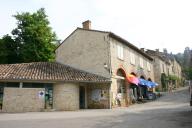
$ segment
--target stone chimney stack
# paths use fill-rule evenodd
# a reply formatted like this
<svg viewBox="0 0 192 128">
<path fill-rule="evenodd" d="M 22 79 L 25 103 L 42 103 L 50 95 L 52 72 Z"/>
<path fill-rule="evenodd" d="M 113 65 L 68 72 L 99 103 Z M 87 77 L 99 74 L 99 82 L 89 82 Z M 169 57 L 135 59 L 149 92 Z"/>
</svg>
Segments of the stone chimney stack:
<svg viewBox="0 0 192 128">
<path fill-rule="evenodd" d="M 143 52 L 145 52 L 145 48 L 141 48 L 139 49 Z"/>
<path fill-rule="evenodd" d="M 156 49 L 156 52 L 159 53 L 159 49 Z"/>
<path fill-rule="evenodd" d="M 163 51 L 166 55 L 168 53 L 166 48 L 164 48 Z"/>
<path fill-rule="evenodd" d="M 85 21 L 82 23 L 83 27 L 83 29 L 87 29 L 90 30 L 91 28 L 91 22 L 92 21 L 89 20 Z"/>
</svg>

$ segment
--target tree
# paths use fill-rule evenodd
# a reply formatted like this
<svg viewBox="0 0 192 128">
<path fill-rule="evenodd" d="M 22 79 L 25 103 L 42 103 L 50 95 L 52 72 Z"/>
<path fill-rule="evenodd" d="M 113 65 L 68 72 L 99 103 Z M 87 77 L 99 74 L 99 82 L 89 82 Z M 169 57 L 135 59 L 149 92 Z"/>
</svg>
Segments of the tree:
<svg viewBox="0 0 192 128">
<path fill-rule="evenodd" d="M 165 91 L 167 90 L 167 77 L 165 73 L 161 73 L 161 78 L 162 90 Z"/>
<path fill-rule="evenodd" d="M 48 61 L 52 61 L 54 58 L 54 52 L 55 46 L 52 42 L 56 39 L 56 36 L 54 32 L 53 34 L 51 27 L 49 27 L 49 22 L 45 13 L 45 11 L 43 7 L 36 12 L 31 14 L 32 13 L 27 12 L 15 15 L 13 16 L 16 18 L 18 26 L 12 32 L 12 33 L 14 36 L 15 42 L 22 45 L 19 48 L 21 57 L 23 62 L 29 62 Z"/>
<path fill-rule="evenodd" d="M 0 63 L 3 64 L 8 63 L 8 64 L 20 62 L 21 60 L 20 56 L 19 51 L 20 44 L 16 43 L 12 38 L 12 37 L 8 35 L 4 35 L 2 39 L 0 39 Z"/>
<path fill-rule="evenodd" d="M 190 68 L 184 68 L 185 76 L 186 74 L 186 79 L 191 80 L 192 80 L 192 67 L 188 67 Z"/>
<path fill-rule="evenodd" d="M 7 62 L 7 53 L 5 43 L 3 39 L 0 39 L 0 56 L 1 60 L 0 58 L 0 64 L 8 63 Z"/>
<path fill-rule="evenodd" d="M 191 62 L 190 63 L 191 59 L 191 52 L 189 47 L 186 47 L 184 51 L 183 62 L 184 68 L 188 68 L 189 67 Z"/>
</svg>

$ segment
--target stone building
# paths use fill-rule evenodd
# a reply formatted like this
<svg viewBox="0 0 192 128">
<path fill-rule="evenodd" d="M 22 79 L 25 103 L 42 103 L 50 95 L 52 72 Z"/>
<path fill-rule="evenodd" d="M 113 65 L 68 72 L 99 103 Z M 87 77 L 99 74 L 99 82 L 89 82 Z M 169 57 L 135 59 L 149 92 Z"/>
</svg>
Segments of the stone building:
<svg viewBox="0 0 192 128">
<path fill-rule="evenodd" d="M 153 67 L 155 71 L 154 73 L 155 79 L 155 81 L 161 86 L 157 87 L 161 90 L 167 90 L 169 84 L 175 84 L 172 86 L 177 87 L 181 86 L 180 85 L 179 80 L 181 80 L 182 77 L 181 66 L 176 60 L 174 56 L 172 54 L 168 54 L 167 50 L 165 48 L 163 52 L 160 52 L 159 49 L 153 50 L 148 50 L 144 51 L 153 58 L 154 62 Z M 173 79 L 175 79 L 175 82 L 173 83 L 170 82 L 171 77 Z M 162 82 L 163 77 L 165 77 L 165 86 Z"/>
<path fill-rule="evenodd" d="M 73 68 L 72 67 L 57 63 L 45 62 L 37 62 L 35 63 L 7 64 L 1 64 L 0 67 L 0 111 L 7 112 L 24 112 L 35 111 L 58 110 L 77 110 L 81 108 L 110 108 L 109 95 L 110 83 L 111 83 L 110 79 L 97 75 Z"/>
<path fill-rule="evenodd" d="M 110 90 L 111 104 L 113 106 L 117 105 L 116 101 L 117 95 L 120 94 L 121 106 L 127 106 L 131 103 L 130 98 L 131 84 L 127 80 L 128 74 L 133 74 L 140 78 L 140 77 L 144 79 L 154 81 L 154 75 L 152 63 L 153 59 L 148 55 L 126 40 L 119 36 L 111 32 L 102 31 L 96 30 L 91 30 L 91 21 L 84 21 L 83 24 L 83 28 L 78 28 L 71 33 L 58 47 L 55 52 L 56 52 L 56 62 L 63 64 L 70 65 L 70 66 L 108 78 L 112 81 Z"/>
</svg>

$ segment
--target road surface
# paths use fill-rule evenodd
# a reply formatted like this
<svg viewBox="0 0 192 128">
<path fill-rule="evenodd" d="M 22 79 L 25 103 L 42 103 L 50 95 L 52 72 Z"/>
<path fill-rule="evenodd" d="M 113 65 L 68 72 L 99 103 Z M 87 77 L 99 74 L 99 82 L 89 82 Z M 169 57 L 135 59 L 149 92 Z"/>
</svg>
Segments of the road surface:
<svg viewBox="0 0 192 128">
<path fill-rule="evenodd" d="M 0 128 L 192 128 L 192 107 L 189 106 L 189 96 L 188 87 L 184 87 L 177 90 L 172 93 L 166 93 L 161 97 L 155 101 L 147 102 L 149 103 L 139 104 L 133 105 L 127 108 L 118 108 L 110 110 L 105 109 L 93 110 L 85 110 L 62 112 L 41 112 L 19 113 L 0 113 Z"/>
</svg>

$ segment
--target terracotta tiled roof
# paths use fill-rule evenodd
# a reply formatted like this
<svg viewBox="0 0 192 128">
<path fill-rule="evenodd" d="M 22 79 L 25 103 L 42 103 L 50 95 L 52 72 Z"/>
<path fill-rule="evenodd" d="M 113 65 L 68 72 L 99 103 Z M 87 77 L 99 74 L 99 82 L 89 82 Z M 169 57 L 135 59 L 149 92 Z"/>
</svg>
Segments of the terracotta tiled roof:
<svg viewBox="0 0 192 128">
<path fill-rule="evenodd" d="M 93 74 L 83 71 L 77 69 L 61 64 L 53 62 L 32 62 L 34 63 L 30 63 L 10 64 L 1 64 L 0 67 L 0 81 L 38 81 L 47 82 L 45 81 L 54 82 L 70 82 L 68 81 L 75 82 L 111 82 L 107 78 Z"/>
</svg>

